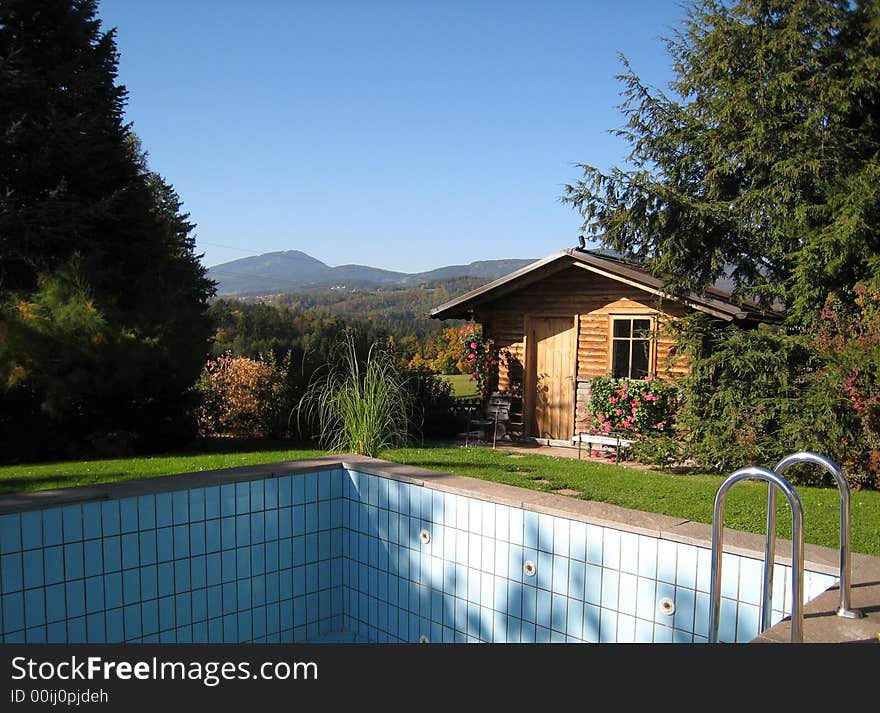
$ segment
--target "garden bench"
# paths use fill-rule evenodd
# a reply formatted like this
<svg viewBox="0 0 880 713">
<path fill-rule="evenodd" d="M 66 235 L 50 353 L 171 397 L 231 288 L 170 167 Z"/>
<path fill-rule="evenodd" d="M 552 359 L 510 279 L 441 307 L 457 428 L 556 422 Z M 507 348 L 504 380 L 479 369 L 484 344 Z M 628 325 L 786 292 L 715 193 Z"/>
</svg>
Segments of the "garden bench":
<svg viewBox="0 0 880 713">
<path fill-rule="evenodd" d="M 578 458 L 581 459 L 581 450 L 582 444 L 611 446 L 615 448 L 615 463 L 620 461 L 621 451 L 627 451 L 636 441 L 619 434 L 602 434 L 580 433 L 573 436 L 572 440 L 577 443 L 578 449 Z"/>
</svg>

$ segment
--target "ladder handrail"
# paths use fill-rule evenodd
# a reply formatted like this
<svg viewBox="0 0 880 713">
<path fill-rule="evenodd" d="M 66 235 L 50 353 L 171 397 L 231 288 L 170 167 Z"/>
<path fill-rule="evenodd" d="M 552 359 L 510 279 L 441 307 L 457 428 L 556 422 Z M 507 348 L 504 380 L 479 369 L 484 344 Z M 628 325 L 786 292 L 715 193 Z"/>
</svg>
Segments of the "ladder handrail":
<svg viewBox="0 0 880 713">
<path fill-rule="evenodd" d="M 792 465 L 798 463 L 809 463 L 821 466 L 834 477 L 840 492 L 840 545 L 839 558 L 840 602 L 837 615 L 846 618 L 859 618 L 864 615 L 861 611 L 851 608 L 850 592 L 851 588 L 850 488 L 847 479 L 839 466 L 825 456 L 810 451 L 800 451 L 780 460 L 773 470 L 781 475 Z M 775 524 L 776 508 L 776 488 L 770 483 L 768 489 L 767 530 L 767 538 L 765 542 L 765 563 L 771 563 L 771 567 L 765 566 L 762 596 L 762 610 L 761 627 L 762 631 L 770 627 L 772 615 L 771 607 L 773 579 L 773 563 L 775 559 L 776 528 Z"/>
<path fill-rule="evenodd" d="M 717 643 L 719 626 L 721 586 L 721 564 L 723 548 L 723 513 L 725 501 L 729 490 L 735 483 L 748 479 L 758 479 L 767 481 L 771 490 L 780 489 L 788 500 L 792 513 L 792 584 L 791 639 L 792 643 L 803 643 L 803 567 L 804 553 L 803 530 L 803 509 L 799 496 L 791 484 L 780 474 L 763 467 L 751 466 L 734 471 L 721 485 L 716 495 L 713 513 L 710 599 L 708 639 L 710 643 Z M 765 559 L 765 579 L 768 568 L 773 569 L 773 560 Z M 775 529 L 773 535 L 775 541 Z"/>
</svg>

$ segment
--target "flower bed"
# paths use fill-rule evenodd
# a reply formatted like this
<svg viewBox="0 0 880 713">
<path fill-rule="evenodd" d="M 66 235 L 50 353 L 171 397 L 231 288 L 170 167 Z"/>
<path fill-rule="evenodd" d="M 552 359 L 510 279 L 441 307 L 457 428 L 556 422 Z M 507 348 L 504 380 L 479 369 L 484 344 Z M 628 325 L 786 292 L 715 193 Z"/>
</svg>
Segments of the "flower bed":
<svg viewBox="0 0 880 713">
<path fill-rule="evenodd" d="M 601 377 L 594 378 L 591 385 L 591 426 L 596 433 L 617 434 L 629 439 L 665 434 L 672 431 L 672 409 L 675 392 L 674 386 L 649 375 L 644 380 L 620 379 Z"/>
</svg>

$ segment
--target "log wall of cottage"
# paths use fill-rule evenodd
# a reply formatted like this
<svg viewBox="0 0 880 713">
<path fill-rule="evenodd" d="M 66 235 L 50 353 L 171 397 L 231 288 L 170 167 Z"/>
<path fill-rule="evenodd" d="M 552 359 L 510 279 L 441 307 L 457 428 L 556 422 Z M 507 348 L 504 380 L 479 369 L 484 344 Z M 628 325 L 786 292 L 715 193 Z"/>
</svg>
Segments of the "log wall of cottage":
<svg viewBox="0 0 880 713">
<path fill-rule="evenodd" d="M 671 300 L 658 301 L 658 297 L 634 286 L 596 274 L 578 267 L 570 267 L 545 279 L 479 307 L 473 315 L 506 356 L 499 364 L 498 389 L 522 395 L 525 354 L 525 317 L 570 317 L 577 320 L 576 419 L 575 432 L 585 426 L 589 416 L 589 381 L 596 376 L 607 376 L 610 372 L 611 318 L 616 315 L 644 315 L 654 317 L 656 330 L 667 321 L 690 313 L 691 309 Z M 653 368 L 661 379 L 674 379 L 687 374 L 688 365 L 684 358 L 675 355 L 675 343 L 669 336 L 659 333 L 655 340 Z"/>
</svg>

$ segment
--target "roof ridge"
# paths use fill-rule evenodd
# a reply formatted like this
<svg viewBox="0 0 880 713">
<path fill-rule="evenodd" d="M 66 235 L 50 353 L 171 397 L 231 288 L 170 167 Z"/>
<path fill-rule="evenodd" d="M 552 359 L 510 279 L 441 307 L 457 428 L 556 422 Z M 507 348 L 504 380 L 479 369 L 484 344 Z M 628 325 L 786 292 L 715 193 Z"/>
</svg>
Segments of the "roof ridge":
<svg viewBox="0 0 880 713">
<path fill-rule="evenodd" d="M 688 290 L 686 294 L 674 294 L 666 289 L 667 281 L 649 272 L 644 266 L 622 258 L 602 254 L 592 250 L 577 248 L 565 248 L 437 307 L 431 310 L 430 316 L 443 318 L 451 311 L 475 300 L 485 300 L 486 295 L 500 288 L 508 289 L 511 284 L 529 275 L 536 275 L 539 269 L 544 268 L 566 257 L 583 268 L 594 270 L 611 278 L 623 281 L 658 295 L 681 301 L 693 308 L 720 316 L 728 320 L 752 317 L 777 318 L 781 316 L 777 311 L 763 309 L 757 304 L 742 297 L 711 286 L 705 286 L 699 290 Z"/>
<path fill-rule="evenodd" d="M 723 299 L 759 310 L 763 309 L 757 300 L 742 296 L 734 291 L 725 289 L 714 284 L 707 284 L 696 288 L 692 288 L 687 291 L 697 295 L 703 294 Z M 583 248 L 572 248 L 571 251 L 577 253 L 587 253 L 600 259 L 621 264 L 641 271 L 659 280 L 666 282 L 668 277 L 655 275 L 646 269 L 642 262 L 619 255 L 610 255 L 594 250 Z M 771 309 L 771 313 L 777 311 Z"/>
</svg>

